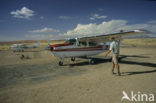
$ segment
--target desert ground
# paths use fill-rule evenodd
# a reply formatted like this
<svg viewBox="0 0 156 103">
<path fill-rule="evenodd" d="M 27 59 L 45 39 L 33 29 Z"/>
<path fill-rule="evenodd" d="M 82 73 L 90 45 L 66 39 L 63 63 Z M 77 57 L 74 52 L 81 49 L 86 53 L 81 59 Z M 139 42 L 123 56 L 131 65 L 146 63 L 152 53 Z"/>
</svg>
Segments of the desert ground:
<svg viewBox="0 0 156 103">
<path fill-rule="evenodd" d="M 129 96 L 132 91 L 137 94 L 152 94 L 156 95 L 156 46 L 139 46 L 125 46 L 120 48 L 120 55 L 119 60 L 121 72 L 122 77 L 111 73 L 111 54 L 107 57 L 102 56 L 105 54 L 97 55 L 91 58 L 95 59 L 95 65 L 90 65 L 86 59 L 78 58 L 73 63 L 69 58 L 64 60 L 64 66 L 58 66 L 59 58 L 55 57 L 51 55 L 50 51 L 47 51 L 42 48 L 29 50 L 24 52 L 16 52 L 14 53 L 10 50 L 1 50 L 0 53 L 0 103 L 121 103 L 121 99 L 123 95 L 121 91 L 125 91 Z M 19 59 L 22 54 L 26 55 L 24 59 Z M 131 103 L 131 101 L 123 100 L 122 103 Z M 142 103 L 147 103 L 146 101 Z M 154 103 L 153 101 L 149 103 Z"/>
</svg>

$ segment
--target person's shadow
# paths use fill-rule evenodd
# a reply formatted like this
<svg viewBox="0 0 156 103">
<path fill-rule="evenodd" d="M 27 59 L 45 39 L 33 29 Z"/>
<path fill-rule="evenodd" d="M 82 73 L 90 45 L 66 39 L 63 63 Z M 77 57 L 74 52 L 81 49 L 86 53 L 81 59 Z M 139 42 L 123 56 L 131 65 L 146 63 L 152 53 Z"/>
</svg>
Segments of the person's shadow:
<svg viewBox="0 0 156 103">
<path fill-rule="evenodd" d="M 129 75 L 142 74 L 151 73 L 156 72 L 156 70 L 148 70 L 150 71 L 145 71 L 133 72 L 122 72 L 121 75 L 124 76 Z"/>
</svg>

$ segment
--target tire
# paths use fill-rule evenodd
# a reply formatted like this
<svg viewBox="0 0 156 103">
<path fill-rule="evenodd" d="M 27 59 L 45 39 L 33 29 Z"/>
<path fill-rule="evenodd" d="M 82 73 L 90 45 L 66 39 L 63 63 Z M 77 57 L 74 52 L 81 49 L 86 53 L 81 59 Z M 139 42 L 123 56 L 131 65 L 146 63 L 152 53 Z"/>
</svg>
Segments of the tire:
<svg viewBox="0 0 156 103">
<path fill-rule="evenodd" d="M 93 59 L 89 59 L 89 64 L 95 64 L 95 61 Z"/>
<path fill-rule="evenodd" d="M 71 57 L 71 61 L 75 61 L 75 57 Z"/>
<path fill-rule="evenodd" d="M 63 66 L 63 62 L 61 61 L 59 61 L 59 64 L 58 62 L 59 66 Z"/>
<path fill-rule="evenodd" d="M 23 59 L 26 57 L 22 54 L 20 58 Z"/>
</svg>

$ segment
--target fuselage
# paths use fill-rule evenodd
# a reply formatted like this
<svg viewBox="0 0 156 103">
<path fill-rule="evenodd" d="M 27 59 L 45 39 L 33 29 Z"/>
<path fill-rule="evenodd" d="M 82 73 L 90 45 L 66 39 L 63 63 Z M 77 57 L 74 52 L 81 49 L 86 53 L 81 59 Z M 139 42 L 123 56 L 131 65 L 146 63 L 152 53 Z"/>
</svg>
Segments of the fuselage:
<svg viewBox="0 0 156 103">
<path fill-rule="evenodd" d="M 34 45 L 20 44 L 13 44 L 10 48 L 14 51 L 24 51 L 24 49 L 35 48 L 39 47 L 40 46 L 40 42 L 38 42 L 38 43 Z"/>
<path fill-rule="evenodd" d="M 86 44 L 88 43 L 79 43 L 79 45 L 75 45 L 76 43 L 77 42 L 72 43 L 74 42 L 69 43 L 71 42 L 66 43 L 68 42 L 65 43 L 52 45 L 50 45 L 50 47 L 51 53 L 55 56 L 62 57 L 60 58 L 73 57 L 83 57 L 94 55 L 107 51 L 109 49 L 109 45 L 104 45 L 106 44 L 102 45 L 99 45 L 91 43 L 88 45 Z"/>
</svg>

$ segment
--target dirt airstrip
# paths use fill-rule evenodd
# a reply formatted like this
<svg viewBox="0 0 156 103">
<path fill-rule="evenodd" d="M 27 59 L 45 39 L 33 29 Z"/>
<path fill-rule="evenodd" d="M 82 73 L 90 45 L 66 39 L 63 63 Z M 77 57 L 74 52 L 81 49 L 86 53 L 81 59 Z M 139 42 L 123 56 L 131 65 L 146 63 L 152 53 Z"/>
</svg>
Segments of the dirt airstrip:
<svg viewBox="0 0 156 103">
<path fill-rule="evenodd" d="M 156 95 L 156 47 L 121 47 L 121 51 L 119 61 L 120 61 L 121 75 L 123 76 L 111 75 L 111 60 L 110 56 L 104 58 L 102 54 L 92 57 L 96 60 L 94 65 L 89 65 L 87 59 L 76 58 L 76 61 L 72 62 L 69 58 L 64 60 L 64 66 L 58 66 L 59 59 L 51 55 L 50 51 L 40 50 L 32 50 L 19 53 L 14 53 L 10 50 L 4 51 L 0 51 L 0 103 L 120 103 L 123 95 L 121 91 L 125 91 L 130 97 L 131 90 L 132 91 L 137 94 L 152 94 Z M 24 54 L 25 57 L 22 61 L 20 58 L 21 54 Z M 124 103 L 131 103 L 127 100 L 123 100 Z"/>
</svg>

